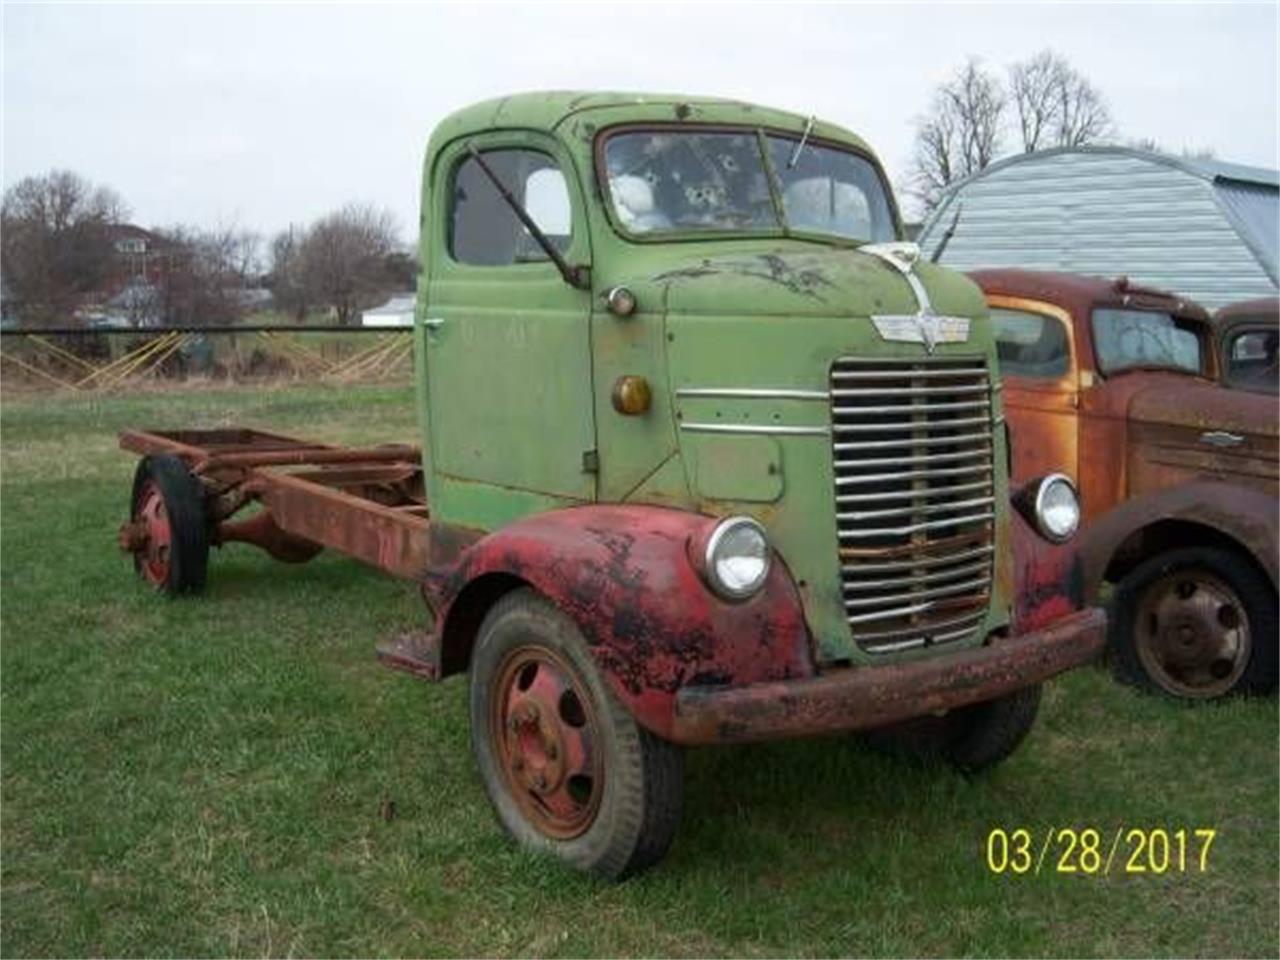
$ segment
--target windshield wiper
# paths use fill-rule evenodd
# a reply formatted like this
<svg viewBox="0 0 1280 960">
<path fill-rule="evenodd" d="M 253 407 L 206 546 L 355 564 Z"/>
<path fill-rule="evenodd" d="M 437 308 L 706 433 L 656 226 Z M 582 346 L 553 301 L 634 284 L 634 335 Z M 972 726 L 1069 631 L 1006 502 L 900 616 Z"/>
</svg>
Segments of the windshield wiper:
<svg viewBox="0 0 1280 960">
<path fill-rule="evenodd" d="M 794 168 L 805 146 L 815 124 L 817 116 L 811 115 L 807 121 L 801 137 L 789 159 L 787 169 Z"/>
<path fill-rule="evenodd" d="M 956 230 L 961 213 L 963 208 L 963 204 L 958 204 L 955 214 L 950 225 L 942 237 L 938 245 L 929 259 L 931 263 L 937 263 L 942 255 L 953 236 Z"/>
<path fill-rule="evenodd" d="M 469 143 L 467 147 L 468 152 L 535 241 L 542 249 L 557 268 L 565 282 L 578 289 L 590 289 L 590 276 L 589 267 L 570 265 L 558 250 L 483 158 L 474 145 Z"/>
</svg>

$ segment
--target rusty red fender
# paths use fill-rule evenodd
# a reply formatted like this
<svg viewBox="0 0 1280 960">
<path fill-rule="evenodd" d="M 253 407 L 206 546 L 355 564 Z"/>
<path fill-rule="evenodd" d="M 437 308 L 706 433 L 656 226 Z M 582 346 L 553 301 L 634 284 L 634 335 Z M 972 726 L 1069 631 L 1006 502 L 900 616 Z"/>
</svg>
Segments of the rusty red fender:
<svg viewBox="0 0 1280 960">
<path fill-rule="evenodd" d="M 474 626 L 456 602 L 480 578 L 495 574 L 518 578 L 542 592 L 577 622 L 597 664 L 615 692 L 643 726 L 660 736 L 670 737 L 676 691 L 686 686 L 753 683 L 814 676 L 800 597 L 783 562 L 776 556 L 763 590 L 744 602 L 727 602 L 710 592 L 692 558 L 716 521 L 693 513 L 650 506 L 602 505 L 577 507 L 533 515 L 494 532 L 470 547 L 448 576 L 428 579 L 425 590 L 440 619 L 443 664 L 457 667 L 458 657 L 449 647 L 471 642 Z"/>
<path fill-rule="evenodd" d="M 1280 579 L 1280 503 L 1273 494 L 1219 481 L 1202 480 L 1150 492 L 1123 502 L 1089 524 L 1078 538 L 1084 566 L 1084 589 L 1086 600 L 1094 602 L 1110 565 L 1123 544 L 1135 535 L 1170 521 L 1196 525 L 1240 544 L 1258 564 L 1274 586 Z M 1189 538 L 1183 545 L 1195 545 L 1197 539 L 1193 533 Z"/>
<path fill-rule="evenodd" d="M 1085 605 L 1083 561 L 1077 545 L 1079 536 L 1067 543 L 1056 544 L 1045 539 L 1026 521 L 1016 508 L 1010 511 L 1014 566 L 1014 633 L 1019 634 L 1041 629 L 1061 618 L 1083 609 Z"/>
</svg>

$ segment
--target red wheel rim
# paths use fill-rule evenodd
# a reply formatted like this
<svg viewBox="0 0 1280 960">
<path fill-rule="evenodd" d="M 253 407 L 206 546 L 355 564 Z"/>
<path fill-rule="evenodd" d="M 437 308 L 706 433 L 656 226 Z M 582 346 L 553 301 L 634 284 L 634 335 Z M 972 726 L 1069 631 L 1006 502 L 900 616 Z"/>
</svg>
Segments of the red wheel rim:
<svg viewBox="0 0 1280 960">
<path fill-rule="evenodd" d="M 153 481 L 147 480 L 143 486 L 134 522 L 142 525 L 146 530 L 145 543 L 134 553 L 139 570 L 147 581 L 158 587 L 166 586 L 170 577 L 172 531 L 163 496 Z"/>
<path fill-rule="evenodd" d="M 1247 611 L 1233 589 L 1216 575 L 1200 568 L 1172 572 L 1149 586 L 1138 600 L 1135 631 L 1136 649 L 1144 669 L 1160 687 L 1179 697 L 1210 698 L 1224 695 L 1234 687 L 1249 662 L 1252 644 Z"/>
<path fill-rule="evenodd" d="M 540 832 L 555 839 L 569 839 L 587 831 L 597 814 L 604 785 L 598 737 L 599 730 L 594 707 L 571 666 L 554 652 L 542 647 L 521 647 L 507 655 L 496 672 L 489 735 L 509 791 L 528 821 Z"/>
</svg>

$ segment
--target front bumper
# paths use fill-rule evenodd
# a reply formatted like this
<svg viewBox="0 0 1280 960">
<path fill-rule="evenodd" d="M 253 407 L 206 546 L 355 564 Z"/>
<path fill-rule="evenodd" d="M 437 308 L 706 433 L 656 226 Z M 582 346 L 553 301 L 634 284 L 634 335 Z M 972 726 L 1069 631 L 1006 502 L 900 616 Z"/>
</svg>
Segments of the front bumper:
<svg viewBox="0 0 1280 960">
<path fill-rule="evenodd" d="M 1105 643 L 1106 617 L 1101 609 L 1091 608 L 1062 618 L 1041 629 L 947 656 L 900 664 L 832 670 L 817 677 L 724 688 L 685 687 L 677 694 L 671 739 L 680 744 L 747 742 L 874 728 L 999 697 L 1040 682 L 1095 658 Z"/>
</svg>

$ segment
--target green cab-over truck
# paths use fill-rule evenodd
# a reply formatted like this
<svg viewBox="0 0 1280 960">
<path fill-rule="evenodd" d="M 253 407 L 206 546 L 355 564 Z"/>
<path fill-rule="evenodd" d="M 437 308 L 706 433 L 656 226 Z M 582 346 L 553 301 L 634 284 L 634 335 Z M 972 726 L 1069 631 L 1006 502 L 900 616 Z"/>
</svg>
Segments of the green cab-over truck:
<svg viewBox="0 0 1280 960">
<path fill-rule="evenodd" d="M 745 103 L 664 96 L 552 93 L 520 95 L 475 105 L 443 120 L 430 139 L 423 177 L 416 352 L 422 444 L 343 448 L 248 429 L 128 431 L 121 445 L 142 455 L 121 540 L 144 579 L 169 594 L 201 588 L 210 544 L 252 542 L 282 561 L 305 561 L 327 546 L 421 584 L 427 622 L 377 649 L 383 663 L 432 680 L 469 670 L 472 743 L 481 776 L 502 825 L 521 842 L 613 878 L 655 863 L 671 844 L 681 810 L 682 746 L 877 729 L 974 772 L 1010 754 L 1035 720 L 1041 681 L 1092 658 L 1103 645 L 1104 615 L 1082 606 L 1073 537 L 1080 512 L 1071 478 L 1046 475 L 1012 491 L 996 355 L 981 292 L 965 277 L 917 259 L 878 160 L 858 137 L 834 125 Z"/>
</svg>

